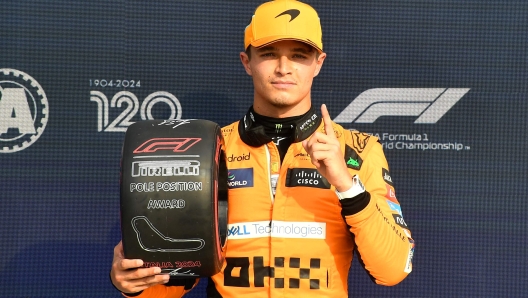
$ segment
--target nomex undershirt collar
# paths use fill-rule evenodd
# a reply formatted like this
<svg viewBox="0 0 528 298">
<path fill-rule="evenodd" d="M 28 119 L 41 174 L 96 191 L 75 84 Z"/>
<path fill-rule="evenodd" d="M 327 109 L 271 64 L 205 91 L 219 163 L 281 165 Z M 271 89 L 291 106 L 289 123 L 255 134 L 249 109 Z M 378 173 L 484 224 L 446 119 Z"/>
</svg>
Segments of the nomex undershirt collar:
<svg viewBox="0 0 528 298">
<path fill-rule="evenodd" d="M 255 118 L 254 112 L 251 106 L 246 114 L 239 122 L 238 131 L 243 142 L 252 147 L 259 147 L 272 141 L 272 138 L 266 134 L 264 126 L 258 122 Z M 312 105 L 309 111 L 293 123 L 294 127 L 292 131 L 293 135 L 293 142 L 300 142 L 306 139 L 316 131 L 322 121 L 320 116 L 316 112 L 316 111 Z M 280 123 L 280 120 L 276 122 Z"/>
</svg>

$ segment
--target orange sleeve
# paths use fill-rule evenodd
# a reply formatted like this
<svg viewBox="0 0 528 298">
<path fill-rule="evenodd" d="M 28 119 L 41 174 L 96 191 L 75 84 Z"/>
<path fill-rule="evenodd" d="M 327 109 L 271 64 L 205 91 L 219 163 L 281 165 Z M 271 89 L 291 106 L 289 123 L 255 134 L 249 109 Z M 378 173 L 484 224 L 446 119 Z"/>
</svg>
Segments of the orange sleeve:
<svg viewBox="0 0 528 298">
<path fill-rule="evenodd" d="M 177 298 L 181 297 L 190 291 L 197 285 L 200 279 L 197 279 L 192 287 L 187 289 L 183 286 L 178 286 L 156 285 L 148 288 L 142 291 L 140 295 L 134 296 L 128 296 L 123 293 L 123 297 L 144 298 Z"/>
<path fill-rule="evenodd" d="M 351 210 L 346 208 L 347 204 L 346 200 L 354 200 L 354 198 L 345 199 L 342 201 L 343 213 L 350 230 L 354 235 L 357 250 L 361 263 L 377 284 L 389 286 L 397 284 L 405 278 L 412 269 L 412 258 L 414 251 L 414 241 L 411 237 L 410 231 L 401 214 L 401 208 L 396 198 L 395 193 L 388 170 L 388 165 L 381 146 L 376 137 L 370 137 L 370 140 L 359 155 L 362 159 L 362 164 L 359 170 L 351 170 L 352 175 L 357 174 L 364 185 L 366 191 L 365 195 L 371 197 L 367 205 L 361 210 Z"/>
</svg>

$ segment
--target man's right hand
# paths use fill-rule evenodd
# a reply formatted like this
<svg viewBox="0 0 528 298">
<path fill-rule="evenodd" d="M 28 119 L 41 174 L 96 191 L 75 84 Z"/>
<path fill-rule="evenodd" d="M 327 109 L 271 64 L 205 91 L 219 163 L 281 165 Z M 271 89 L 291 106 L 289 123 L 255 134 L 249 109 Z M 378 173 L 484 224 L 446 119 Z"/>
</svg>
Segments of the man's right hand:
<svg viewBox="0 0 528 298">
<path fill-rule="evenodd" d="M 169 280 L 169 275 L 158 275 L 161 271 L 160 267 L 140 268 L 143 264 L 143 261 L 139 259 L 125 259 L 121 240 L 115 247 L 113 261 L 110 275 L 112 282 L 117 289 L 124 293 L 136 293 L 146 289 L 154 285 L 167 283 Z"/>
</svg>

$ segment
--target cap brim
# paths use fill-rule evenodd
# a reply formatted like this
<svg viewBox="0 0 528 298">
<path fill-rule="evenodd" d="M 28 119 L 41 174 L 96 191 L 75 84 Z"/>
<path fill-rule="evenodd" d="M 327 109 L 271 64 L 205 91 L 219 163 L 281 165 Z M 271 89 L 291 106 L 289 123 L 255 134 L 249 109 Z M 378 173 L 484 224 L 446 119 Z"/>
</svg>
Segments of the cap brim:
<svg viewBox="0 0 528 298">
<path fill-rule="evenodd" d="M 321 53 L 323 52 L 321 48 L 315 43 L 308 39 L 289 36 L 269 36 L 271 37 L 267 37 L 256 40 L 250 43 L 253 46 L 258 48 L 261 47 L 271 44 L 278 41 L 287 40 L 293 40 L 302 42 L 307 44 L 313 47 Z"/>
</svg>

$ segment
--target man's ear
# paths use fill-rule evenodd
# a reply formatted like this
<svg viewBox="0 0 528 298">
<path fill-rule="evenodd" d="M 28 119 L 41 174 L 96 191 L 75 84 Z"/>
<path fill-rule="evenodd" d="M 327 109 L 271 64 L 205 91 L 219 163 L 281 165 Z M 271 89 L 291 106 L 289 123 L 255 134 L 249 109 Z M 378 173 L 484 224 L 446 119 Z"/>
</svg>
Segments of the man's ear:
<svg viewBox="0 0 528 298">
<path fill-rule="evenodd" d="M 249 61 L 249 57 L 248 56 L 245 52 L 241 52 L 240 55 L 240 59 L 245 69 L 246 73 L 250 76 L 252 76 L 252 73 Z"/>
<path fill-rule="evenodd" d="M 314 75 L 314 77 L 318 75 L 322 67 L 324 61 L 326 57 L 326 53 L 322 52 L 324 53 L 320 53 L 317 59 L 316 64 L 316 69 Z"/>
</svg>

